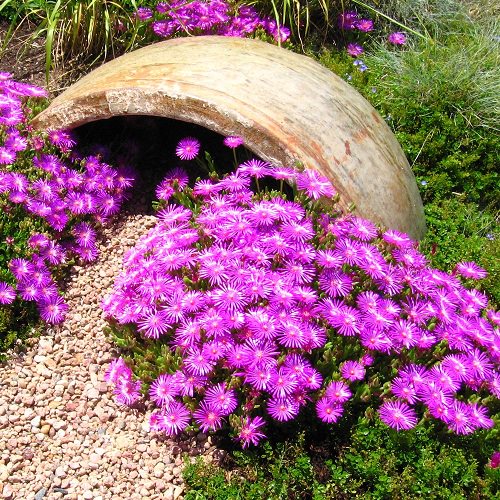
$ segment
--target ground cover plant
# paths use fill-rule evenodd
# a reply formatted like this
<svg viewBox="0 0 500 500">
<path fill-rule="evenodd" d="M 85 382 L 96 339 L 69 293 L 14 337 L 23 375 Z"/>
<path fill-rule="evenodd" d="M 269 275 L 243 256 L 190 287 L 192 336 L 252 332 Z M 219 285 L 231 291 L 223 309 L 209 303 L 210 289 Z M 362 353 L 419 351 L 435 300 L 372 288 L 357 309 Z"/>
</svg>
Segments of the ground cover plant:
<svg viewBox="0 0 500 500">
<path fill-rule="evenodd" d="M 320 312 L 315 317 L 329 335 L 323 346 L 308 351 L 297 344 L 284 345 L 284 328 L 265 341 L 275 344 L 276 354 L 271 350 L 273 382 L 289 368 L 289 361 L 305 359 L 304 365 L 321 380 L 322 389 L 302 388 L 302 379 L 289 395 L 264 384 L 259 391 L 243 363 L 237 376 L 226 352 L 220 356 L 204 346 L 220 341 L 208 338 L 204 326 L 185 331 L 193 345 L 183 346 L 179 335 L 165 344 L 168 332 L 160 336 L 162 319 L 177 331 L 189 320 L 195 324 L 210 307 L 183 314 L 162 295 L 156 299 L 162 314 L 143 317 L 140 324 L 114 325 L 115 342 L 123 349 L 123 360 L 117 361 L 107 377 L 117 383 L 116 394 L 121 403 L 152 399 L 157 408 L 151 422 L 152 430 L 171 433 L 187 428 L 219 429 L 220 443 L 230 451 L 222 468 L 200 462 L 186 466 L 187 498 L 261 498 L 263 493 L 272 498 L 421 498 L 494 498 L 499 490 L 498 428 L 488 428 L 498 417 L 498 397 L 490 395 L 498 379 L 477 386 L 477 379 L 447 380 L 461 386 L 448 409 L 428 404 L 430 395 L 416 391 L 414 402 L 404 387 L 405 366 L 424 364 L 428 380 L 442 390 L 443 381 L 432 381 L 457 355 L 477 375 L 483 361 L 485 378 L 498 369 L 496 316 L 491 311 L 500 304 L 498 217 L 498 175 L 494 153 L 498 147 L 497 119 L 498 55 L 495 23 L 485 7 L 472 18 L 456 2 L 451 1 L 387 2 L 382 11 L 377 4 L 329 2 L 324 12 L 322 2 L 309 2 L 301 13 L 304 32 L 291 26 L 292 49 L 313 50 L 316 58 L 355 85 L 386 119 L 402 145 L 416 175 L 425 205 L 428 233 L 419 248 L 427 260 L 424 267 L 453 271 L 449 284 L 434 285 L 452 295 L 439 300 L 440 314 L 417 325 L 418 341 L 431 341 L 426 332 L 437 341 L 425 351 L 411 338 L 388 353 L 377 352 L 369 366 L 361 333 L 330 337 L 343 328 Z M 3 301 L 11 301 L 13 288 L 18 298 L 0 308 L 4 348 L 12 345 L 19 334 L 12 322 L 25 314 L 28 335 L 37 316 L 36 301 L 22 301 L 20 286 L 7 264 L 14 258 L 41 260 L 27 243 L 33 230 L 57 238 L 65 250 L 71 250 L 76 235 L 55 230 L 43 217 L 34 217 L 27 203 L 10 200 L 13 177 L 9 174 L 2 198 L 10 213 L 1 212 Z M 167 208 L 167 199 L 189 204 L 190 187 L 178 192 L 186 177 L 178 170 L 158 187 L 160 227 L 150 242 L 141 242 L 116 293 L 131 294 L 142 314 L 151 296 L 131 282 L 135 265 L 158 265 L 155 245 L 169 240 L 162 231 L 177 231 L 175 218 L 187 212 Z M 397 304 L 428 292 L 416 291 L 405 281 L 402 292 L 380 291 L 381 284 L 357 264 L 346 263 L 333 271 L 344 294 L 330 300 L 341 303 L 339 318 L 350 308 L 359 309 L 357 298 L 364 293 L 378 293 Z M 205 265 L 203 260 L 191 261 L 212 236 L 203 234 L 197 242 L 172 252 L 186 260 L 184 269 L 166 268 L 176 287 L 201 294 L 213 309 L 221 309 L 222 298 L 232 284 L 209 282 L 209 265 L 197 281 L 179 278 L 188 267 Z M 152 23 L 158 21 L 175 36 L 203 34 L 203 5 L 197 10 L 180 1 L 193 24 L 184 24 L 186 17 L 170 18 L 153 2 L 141 2 L 139 14 L 126 13 L 147 42 Z M 280 40 L 287 13 L 297 20 L 296 3 L 274 2 L 252 3 L 257 10 L 242 10 L 249 24 L 235 24 L 244 31 L 258 26 L 257 35 Z M 27 176 L 29 196 L 35 195 L 32 183 L 52 176 L 35 166 L 26 150 L 5 170 Z M 194 376 L 201 386 L 191 388 L 184 374 L 188 356 L 198 347 L 212 371 Z M 383 241 L 381 230 L 373 241 L 361 241 L 361 246 L 376 245 L 386 265 L 407 271 L 413 267 L 396 260 L 394 247 Z M 450 341 L 466 340 L 475 347 L 469 352 L 450 346 L 446 320 L 447 308 L 462 316 Z M 488 277 L 458 285 L 460 261 L 471 262 L 464 272 L 488 270 Z M 316 264 L 309 283 L 294 283 L 293 287 L 317 287 L 320 295 L 330 293 L 321 289 L 320 277 L 329 272 Z M 273 202 L 265 196 L 280 198 L 280 179 L 247 203 Z M 335 383 L 352 393 L 346 403 L 328 401 Z M 249 316 L 271 298 L 262 296 L 242 307 Z M 180 146 L 179 153 L 188 160 L 198 147 L 192 139 Z M 331 236 L 334 253 L 337 241 L 351 240 L 360 244 L 359 237 L 344 233 Z M 396 322 L 415 323 L 406 302 Z M 364 370 L 364 380 L 350 380 L 344 364 L 355 360 L 352 377 Z M 253 333 L 248 338 L 234 337 L 248 357 Z M 284 261 L 270 264 L 279 276 L 289 273 Z M 355 217 L 332 222 L 353 231 Z M 232 316 L 231 335 L 235 333 L 238 314 L 230 308 L 223 312 Z M 231 200 L 232 208 L 250 210 L 243 199 Z M 73 214 L 67 210 L 74 225 L 92 214 Z M 273 400 L 296 398 L 295 404 L 273 405 Z M 401 432 L 387 428 L 392 413 L 394 427 L 413 426 Z M 283 235 L 283 220 L 272 224 L 277 236 Z M 299 304 L 295 296 L 291 299 L 303 315 L 311 305 Z M 256 22 L 256 11 L 260 19 L 274 16 L 276 24 Z M 478 289 L 464 301 L 462 295 L 471 284 Z M 69 166 L 85 175 L 85 161 Z M 61 268 L 45 263 L 55 280 Z M 489 319 L 484 316 L 485 295 L 490 298 Z M 225 414 L 237 398 L 238 405 L 230 416 Z M 260 234 L 272 228 L 256 224 Z M 317 326 L 308 315 L 300 321 Z M 214 198 L 238 194 L 221 191 Z M 475 425 L 487 427 L 469 435 Z M 312 262 L 298 262 L 307 271 Z M 238 149 L 238 137 L 228 143 Z M 219 26 L 208 24 L 205 29 L 215 31 Z M 194 204 L 211 201 L 194 197 Z M 327 14 L 328 35 L 322 27 Z M 14 131 L 8 126 L 2 140 Z M 221 211 L 215 199 L 212 211 Z M 211 185 L 221 181 L 212 174 Z M 248 264 L 251 255 L 239 261 Z M 223 410 L 210 407 L 217 402 Z M 465 2 L 467 9 L 477 2 Z M 228 333 L 221 333 L 223 345 Z"/>
<path fill-rule="evenodd" d="M 35 86 L 14 81 L 8 73 L 0 73 L 0 80 L 0 183 L 0 226 L 2 233 L 0 263 L 0 339 L 2 350 L 12 346 L 17 337 L 23 337 L 37 325 L 37 310 L 42 320 L 48 323 L 58 323 L 64 319 L 67 307 L 56 283 L 62 279 L 61 267 L 77 259 L 85 263 L 97 259 L 96 228 L 117 212 L 133 180 L 127 171 L 114 169 L 104 163 L 96 156 L 83 158 L 68 155 L 75 143 L 70 135 L 61 131 L 50 131 L 46 134 L 34 133 L 28 121 L 33 112 L 26 99 L 46 96 L 45 91 Z M 23 302 L 33 302 L 36 306 L 25 306 Z"/>
<path fill-rule="evenodd" d="M 260 443 L 271 427 L 271 438 L 297 419 L 323 436 L 333 430 L 319 429 L 313 419 L 341 425 L 339 441 L 349 436 L 353 449 L 340 451 L 342 466 L 327 461 L 326 481 L 318 477 L 304 489 L 309 474 L 316 478 L 310 455 L 298 450 L 287 473 L 277 465 L 283 461 L 270 444 L 261 458 L 235 454 L 238 470 L 249 478 L 226 481 L 225 471 L 198 463 L 187 468 L 186 477 L 192 486 L 192 498 L 230 498 L 238 490 L 247 499 L 266 491 L 275 499 L 299 492 L 305 497 L 325 498 L 360 491 L 407 495 L 434 491 L 433 481 L 456 482 L 452 490 L 440 489 L 440 497 L 495 487 L 495 477 L 485 482 L 478 471 L 494 452 L 496 430 L 482 399 L 498 418 L 498 381 L 480 382 L 481 377 L 498 366 L 498 315 L 492 309 L 481 318 L 476 314 L 487 306 L 487 298 L 475 289 L 468 290 L 462 285 L 487 274 L 474 263 L 458 263 L 452 275 L 431 268 L 412 240 L 394 231 L 380 231 L 371 222 L 337 212 L 320 199 L 336 195 L 331 183 L 314 172 L 275 168 L 254 158 L 220 180 L 215 173 L 189 187 L 187 172 L 179 169 L 169 172 L 157 188 L 159 224 L 126 255 L 124 272 L 116 279 L 115 290 L 102 304 L 112 321 L 110 333 L 126 355 L 115 361 L 106 374 L 119 403 L 133 406 L 146 397 L 158 408 L 149 417 L 150 430 L 173 435 L 193 428 L 208 432 L 229 426 L 229 435 L 245 448 Z M 381 457 L 371 450 L 372 462 L 360 469 L 361 446 L 353 441 L 370 435 L 385 448 L 423 449 L 412 469 L 403 458 L 391 465 L 386 477 L 378 477 Z M 177 156 L 186 161 L 196 159 L 201 143 L 189 136 L 178 144 Z M 463 452 L 446 443 L 448 432 L 465 435 L 483 427 L 473 445 L 462 443 Z M 399 441 L 395 434 L 383 440 L 382 422 L 397 431 L 412 430 L 411 444 Z M 413 483 L 419 467 L 427 468 L 432 455 L 447 464 Z M 468 445 L 473 449 L 481 441 L 481 455 L 463 477 Z M 294 185 L 294 201 L 287 200 L 282 188 L 288 183 Z M 403 467 L 409 481 L 394 480 Z M 242 143 L 237 137 L 225 141 L 234 148 Z M 262 188 L 266 176 L 272 179 L 271 187 Z M 441 421 L 429 430 L 428 419 Z M 339 453 L 339 442 L 329 451 Z"/>
</svg>

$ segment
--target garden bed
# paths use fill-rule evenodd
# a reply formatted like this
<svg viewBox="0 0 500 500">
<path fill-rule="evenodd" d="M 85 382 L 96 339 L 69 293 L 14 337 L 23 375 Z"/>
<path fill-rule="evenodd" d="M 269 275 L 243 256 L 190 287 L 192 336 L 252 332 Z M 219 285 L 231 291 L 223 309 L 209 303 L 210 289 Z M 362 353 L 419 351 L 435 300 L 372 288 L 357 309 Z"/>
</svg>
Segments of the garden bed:
<svg viewBox="0 0 500 500">
<path fill-rule="evenodd" d="M 445 280 L 456 293 L 445 298 L 444 316 L 463 292 L 459 279 L 483 277 L 483 269 L 469 263 L 454 267 L 459 260 L 477 260 L 490 274 L 468 296 L 464 322 L 475 320 L 484 330 L 466 340 L 474 344 L 476 379 L 481 368 L 482 386 L 469 379 L 450 383 L 464 386 L 460 398 L 476 398 L 474 420 L 462 401 L 453 403 L 453 415 L 466 412 L 472 423 L 443 418 L 428 401 L 414 404 L 392 380 L 404 363 L 423 355 L 408 338 L 401 343 L 402 355 L 381 364 L 378 374 L 370 370 L 370 359 L 358 358 L 359 346 L 350 340 L 334 311 L 326 321 L 342 334 L 328 333 L 330 344 L 322 348 L 316 365 L 325 376 L 325 389 L 311 395 L 314 402 L 305 406 L 296 420 L 287 422 L 286 408 L 261 393 L 256 399 L 249 398 L 247 365 L 227 375 L 227 363 L 220 364 L 206 393 L 216 390 L 230 401 L 234 390 L 245 410 L 228 418 L 231 428 L 210 436 L 199 430 L 219 427 L 203 417 L 204 391 L 165 406 L 159 374 L 169 362 L 168 374 L 178 371 L 180 352 L 164 353 L 150 337 L 161 336 L 160 327 L 145 324 L 122 328 L 113 321 L 113 337 L 104 333 L 107 320 L 131 313 L 110 304 L 109 293 L 118 304 L 126 295 L 129 269 L 121 262 L 128 248 L 140 255 L 143 236 L 159 222 L 176 215 L 168 210 L 156 217 L 150 203 L 156 189 L 156 209 L 165 207 L 165 192 L 178 189 L 180 180 L 167 179 L 155 188 L 176 157 L 162 158 L 161 150 L 152 146 L 146 123 L 160 136 L 176 122 L 105 122 L 74 131 L 93 154 L 89 143 L 101 141 L 106 134 L 125 136 L 115 130 L 136 129 L 144 138 L 130 148 L 144 161 L 140 167 L 153 184 L 140 183 L 122 211 L 98 234 L 95 246 L 100 255 L 94 262 L 76 265 L 58 274 L 69 312 L 62 323 L 44 327 L 40 336 L 17 343 L 1 367 L 4 383 L 0 391 L 0 491 L 4 498 L 236 498 L 373 498 L 464 498 L 491 498 L 498 494 L 500 484 L 497 428 L 490 429 L 498 420 L 498 398 L 488 392 L 498 390 L 498 350 L 482 348 L 494 344 L 499 320 L 495 308 L 500 299 L 497 173 L 491 156 L 498 139 L 491 127 L 495 114 L 473 106 L 480 101 L 476 79 L 493 87 L 495 50 L 485 52 L 470 33 L 474 22 L 455 12 L 453 33 L 441 37 L 443 15 L 433 3 L 423 17 L 411 17 L 412 9 L 392 1 L 397 23 L 427 23 L 425 36 L 433 42 L 411 45 L 398 53 L 393 46 L 386 49 L 372 45 L 373 54 L 361 55 L 363 47 L 348 46 L 352 57 L 332 46 L 315 47 L 314 56 L 358 88 L 377 108 L 396 133 L 415 172 L 424 202 L 429 232 L 421 245 L 425 257 L 412 247 L 411 251 L 392 233 L 371 234 L 391 266 L 411 267 L 412 258 L 454 273 Z M 43 86 L 45 79 L 42 42 L 36 41 L 25 54 L 18 50 L 33 28 L 24 24 L 0 62 L 0 71 L 13 72 L 16 79 Z M 356 293 L 377 290 L 381 281 L 370 283 L 351 261 L 343 266 L 344 281 L 328 285 L 337 298 L 330 304 L 333 312 L 340 299 L 357 308 Z M 368 43 L 370 23 L 356 13 L 341 13 L 341 35 L 334 34 L 336 44 L 354 42 L 354 31 Z M 420 340 L 432 343 L 433 322 L 441 322 L 442 344 L 426 358 L 429 368 L 447 354 L 446 321 L 439 314 L 428 325 L 431 335 Z M 274 341 L 281 351 L 279 371 L 299 352 L 300 342 L 281 333 Z M 353 387 L 354 400 L 344 408 L 330 399 L 339 380 Z M 474 54 L 482 63 L 466 65 L 466 78 L 445 61 Z M 368 247 L 369 223 L 354 222 L 360 232 L 350 239 Z M 199 131 L 187 127 L 169 138 L 171 149 L 183 136 L 197 136 Z M 336 222 L 337 212 L 328 226 L 340 241 L 348 227 Z M 406 312 L 412 304 L 387 287 L 384 298 L 402 300 Z M 194 429 L 169 438 L 187 425 L 186 414 L 195 415 Z M 267 32 L 279 39 L 283 32 L 274 24 L 266 23 Z M 400 317 L 405 323 L 420 315 L 416 302 L 414 310 Z M 263 417 L 269 421 L 265 432 L 270 441 L 251 447 L 262 439 Z M 52 89 L 56 95 L 63 85 L 52 73 Z M 178 202 L 186 202 L 190 190 L 174 194 Z M 319 7 L 312 17 L 316 28 L 321 25 Z M 167 421 L 177 407 L 182 419 Z M 228 149 L 223 164 L 231 164 L 233 151 Z M 429 78 L 404 80 L 410 74 L 425 75 Z M 432 271 L 432 280 L 444 279 L 445 274 Z M 361 372 L 369 374 L 369 381 L 356 381 Z M 230 340 L 245 348 L 239 334 Z M 491 33 L 481 17 L 481 33 Z M 186 287 L 199 280 L 184 276 Z M 107 382 L 116 382 L 114 398 Z M 325 316 L 325 301 L 316 314 Z M 406 41 L 409 32 L 392 39 Z M 322 273 L 318 289 L 327 286 Z M 149 14 L 144 10 L 139 17 L 147 22 Z M 250 413 L 256 400 L 258 417 Z M 480 352 L 496 360 L 491 365 Z M 366 18 L 375 12 L 360 9 Z M 468 435 L 474 426 L 485 428 Z M 283 263 L 278 258 L 272 273 Z M 199 289 L 219 284 L 211 281 Z M 212 145 L 223 139 L 212 136 Z M 345 366 L 353 361 L 352 374 Z M 388 19 L 375 17 L 381 25 Z M 2 20 L 0 36 L 7 26 Z M 115 404 L 130 403 L 131 409 Z M 142 394 L 136 389 L 142 380 Z"/>
</svg>

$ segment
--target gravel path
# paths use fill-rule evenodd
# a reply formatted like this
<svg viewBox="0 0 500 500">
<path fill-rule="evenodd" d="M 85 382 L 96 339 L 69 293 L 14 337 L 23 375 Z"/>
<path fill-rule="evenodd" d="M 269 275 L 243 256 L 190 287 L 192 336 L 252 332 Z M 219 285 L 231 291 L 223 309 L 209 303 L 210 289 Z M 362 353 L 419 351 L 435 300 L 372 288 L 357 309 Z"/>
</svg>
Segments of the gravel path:
<svg viewBox="0 0 500 500">
<path fill-rule="evenodd" d="M 147 431 L 147 412 L 120 408 L 114 402 L 111 390 L 103 380 L 106 367 L 115 356 L 115 351 L 102 332 L 105 323 L 99 305 L 102 297 L 110 291 L 114 278 L 120 270 L 123 253 L 156 223 L 155 216 L 124 214 L 104 233 L 99 261 L 89 266 L 73 268 L 66 296 L 70 307 L 70 313 L 62 325 L 50 329 L 23 354 L 13 355 L 7 363 L 0 366 L 0 490 L 3 498 L 28 500 L 33 499 L 177 499 L 183 496 L 182 472 L 183 454 L 196 455 L 202 453 L 212 455 L 215 451 L 210 438 L 202 434 L 175 441 Z"/>
</svg>

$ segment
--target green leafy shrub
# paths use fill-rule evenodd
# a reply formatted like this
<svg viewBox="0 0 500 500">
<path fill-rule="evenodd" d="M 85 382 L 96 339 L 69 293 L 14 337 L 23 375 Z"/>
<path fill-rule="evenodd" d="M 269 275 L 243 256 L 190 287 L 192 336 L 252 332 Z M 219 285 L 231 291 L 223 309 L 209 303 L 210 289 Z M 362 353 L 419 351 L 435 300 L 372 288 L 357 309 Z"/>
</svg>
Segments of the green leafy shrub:
<svg viewBox="0 0 500 500">
<path fill-rule="evenodd" d="M 458 198 L 429 203 L 425 205 L 427 232 L 421 243 L 421 248 L 431 261 L 432 265 L 444 270 L 452 268 L 456 259 L 476 262 L 489 271 L 489 276 L 479 284 L 479 288 L 488 294 L 493 304 L 500 304 L 500 241 L 499 220 L 488 212 L 482 211 L 474 204 L 461 202 Z"/>
<path fill-rule="evenodd" d="M 247 499 L 259 498 L 284 499 L 290 498 L 325 499 L 349 499 L 353 497 L 367 499 L 404 499 L 425 498 L 448 499 L 474 498 L 481 499 L 494 498 L 500 491 L 500 469 L 491 469 L 487 464 L 498 438 L 497 433 L 479 434 L 465 438 L 458 438 L 431 426 L 420 426 L 405 433 L 387 432 L 380 421 L 363 418 L 342 426 L 335 434 L 313 425 L 296 437 L 278 441 L 266 442 L 260 450 L 236 451 L 230 452 L 220 465 L 204 462 L 201 458 L 192 463 L 187 463 L 183 473 L 187 489 L 185 498 L 192 500 L 213 499 L 219 500 L 236 498 Z"/>
</svg>

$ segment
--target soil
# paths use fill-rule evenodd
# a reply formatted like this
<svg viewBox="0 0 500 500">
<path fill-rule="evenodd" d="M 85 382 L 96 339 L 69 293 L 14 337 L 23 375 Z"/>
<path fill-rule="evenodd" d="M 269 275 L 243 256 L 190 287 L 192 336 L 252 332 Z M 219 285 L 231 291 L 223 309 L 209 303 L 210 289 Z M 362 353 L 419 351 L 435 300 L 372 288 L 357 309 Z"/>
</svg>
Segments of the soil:
<svg viewBox="0 0 500 500">
<path fill-rule="evenodd" d="M 33 27 L 26 22 L 19 25 L 10 36 L 8 36 L 9 24 L 6 20 L 0 20 L 0 71 L 13 74 L 14 79 L 19 81 L 31 83 L 46 88 L 45 67 L 45 51 L 43 39 L 39 38 L 34 40 L 29 40 L 33 32 Z"/>
<path fill-rule="evenodd" d="M 5 19 L 0 19 L 0 72 L 7 72 L 13 75 L 14 80 L 39 86 L 48 90 L 49 98 L 53 98 L 64 90 L 82 75 L 82 67 L 71 69 L 67 63 L 64 67 L 53 67 L 49 74 L 49 81 L 47 82 L 45 67 L 45 40 L 43 36 L 32 39 L 35 31 L 35 25 L 26 21 L 21 23 L 9 34 L 9 24 Z"/>
</svg>

